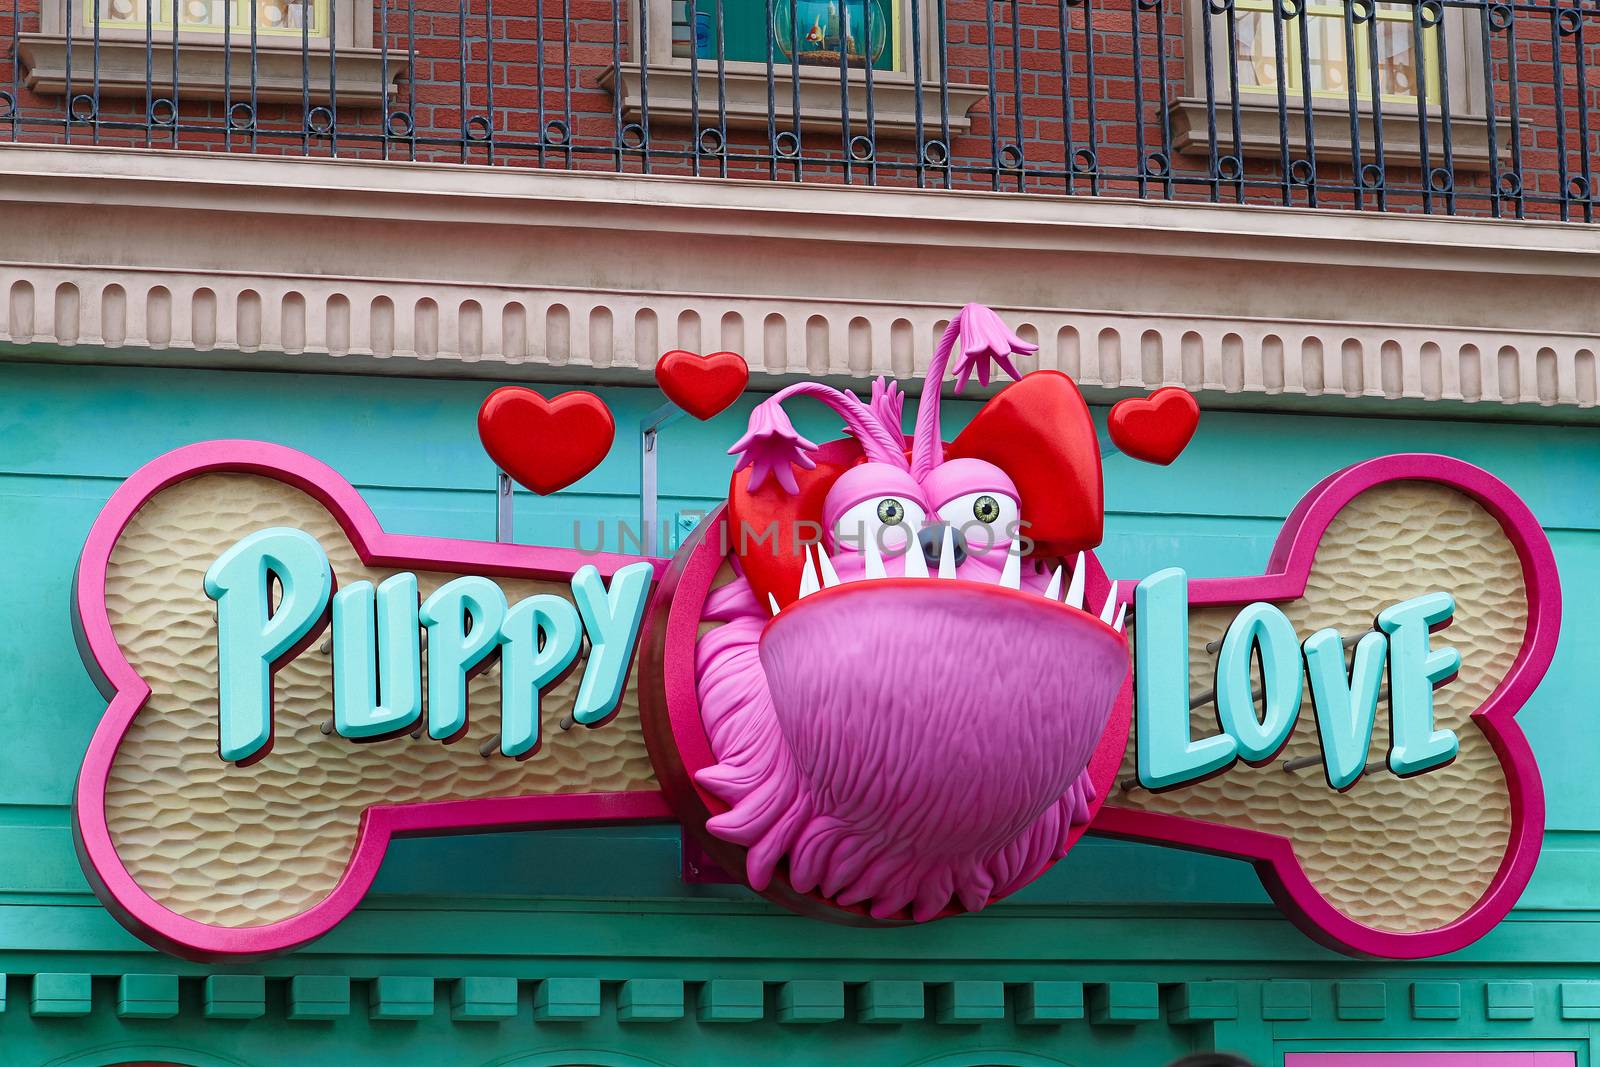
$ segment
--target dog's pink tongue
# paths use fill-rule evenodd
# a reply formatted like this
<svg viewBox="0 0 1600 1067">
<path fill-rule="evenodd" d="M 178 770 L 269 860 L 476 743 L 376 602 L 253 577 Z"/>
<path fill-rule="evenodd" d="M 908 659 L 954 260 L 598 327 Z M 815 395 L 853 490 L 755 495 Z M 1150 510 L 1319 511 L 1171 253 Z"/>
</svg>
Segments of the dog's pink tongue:
<svg viewBox="0 0 1600 1067">
<path fill-rule="evenodd" d="M 885 580 L 847 584 L 809 597 L 774 618 L 761 639 L 760 655 L 779 724 L 811 796 L 813 818 L 790 854 L 790 879 L 801 892 L 817 888 L 847 905 L 869 899 L 874 915 L 892 915 L 916 898 L 920 915 L 934 895 L 977 900 L 1035 874 L 1011 867 L 1048 864 L 1060 833 L 1058 803 L 1084 770 L 1127 673 L 1129 656 L 1123 639 L 1087 615 L 1032 595 L 965 582 Z M 992 861 L 1007 849 L 1001 872 Z"/>
</svg>

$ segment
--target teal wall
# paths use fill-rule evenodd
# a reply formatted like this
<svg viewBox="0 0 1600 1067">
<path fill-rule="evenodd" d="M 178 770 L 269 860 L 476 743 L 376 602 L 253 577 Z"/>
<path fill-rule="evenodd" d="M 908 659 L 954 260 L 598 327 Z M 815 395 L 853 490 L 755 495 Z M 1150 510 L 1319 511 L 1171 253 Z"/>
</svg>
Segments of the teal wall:
<svg viewBox="0 0 1600 1067">
<path fill-rule="evenodd" d="M 733 887 L 686 886 L 678 879 L 678 834 L 667 827 L 397 842 L 367 904 L 330 936 L 306 950 L 269 963 L 213 968 L 173 961 L 146 948 L 111 919 L 87 889 L 72 849 L 68 805 L 77 765 L 104 705 L 76 657 L 67 596 L 81 538 L 118 482 L 145 461 L 179 444 L 215 437 L 254 437 L 288 444 L 326 461 L 359 487 L 389 530 L 485 539 L 493 534 L 493 468 L 476 443 L 474 413 L 490 384 L 447 381 L 0 363 L 0 975 L 0 1064 L 98 1064 L 153 1057 L 195 1064 L 408 1063 L 1158 1064 L 1191 1048 L 1232 1047 L 1265 1064 L 1299 1048 L 1558 1048 L 1600 1067 L 1600 984 L 1600 818 L 1592 697 L 1600 605 L 1590 586 L 1600 564 L 1600 446 L 1591 430 L 1550 425 L 1214 412 L 1172 469 L 1108 459 L 1108 568 L 1133 577 L 1176 563 L 1201 576 L 1259 570 L 1288 508 L 1325 473 L 1362 458 L 1402 449 L 1447 452 L 1489 468 L 1522 495 L 1549 529 L 1567 589 L 1563 638 L 1551 674 L 1522 716 L 1546 779 L 1550 824 L 1539 869 L 1518 911 L 1483 941 L 1452 957 L 1410 965 L 1349 961 L 1318 948 L 1277 915 L 1244 863 L 1091 839 L 1030 889 L 980 915 L 914 929 L 865 932 L 790 916 Z M 599 470 L 552 501 L 518 493 L 517 538 L 562 545 L 637 514 L 637 462 L 631 429 L 661 398 L 653 389 L 607 389 L 620 440 Z M 663 513 L 708 507 L 722 491 L 749 401 L 706 427 L 684 421 L 666 432 L 662 464 Z M 796 424 L 815 440 L 838 436 L 833 418 L 797 403 Z M 947 429 L 959 428 L 973 407 L 948 405 Z"/>
</svg>

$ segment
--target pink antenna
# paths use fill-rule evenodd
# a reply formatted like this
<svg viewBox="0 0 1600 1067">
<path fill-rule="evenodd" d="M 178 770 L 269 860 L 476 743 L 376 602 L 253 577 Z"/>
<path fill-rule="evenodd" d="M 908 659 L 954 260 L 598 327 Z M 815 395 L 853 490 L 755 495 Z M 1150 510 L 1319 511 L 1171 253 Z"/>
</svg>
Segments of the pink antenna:
<svg viewBox="0 0 1600 1067">
<path fill-rule="evenodd" d="M 1024 341 L 1010 330 L 993 310 L 981 304 L 969 303 L 952 320 L 939 341 L 926 375 L 915 428 L 911 474 L 920 481 L 943 461 L 943 448 L 939 422 L 941 386 L 959 338 L 961 355 L 955 369 L 957 377 L 956 392 L 960 393 L 975 370 L 981 386 L 990 384 L 991 361 L 1014 380 L 1022 377 L 1010 357 L 1035 353 L 1039 346 Z"/>
<path fill-rule="evenodd" d="M 745 434 L 729 450 L 729 455 L 740 455 L 735 471 L 751 467 L 749 488 L 752 492 L 764 484 L 769 475 L 775 477 L 779 485 L 790 494 L 799 492 L 793 469 L 812 470 L 816 464 L 810 457 L 820 446 L 799 435 L 781 406 L 784 401 L 795 396 L 810 396 L 837 411 L 870 460 L 908 468 L 897 422 L 892 431 L 880 421 L 881 414 L 898 408 L 886 390 L 874 390 L 874 404 L 870 408 L 853 395 L 818 382 L 803 382 L 787 387 L 754 408 Z"/>
</svg>

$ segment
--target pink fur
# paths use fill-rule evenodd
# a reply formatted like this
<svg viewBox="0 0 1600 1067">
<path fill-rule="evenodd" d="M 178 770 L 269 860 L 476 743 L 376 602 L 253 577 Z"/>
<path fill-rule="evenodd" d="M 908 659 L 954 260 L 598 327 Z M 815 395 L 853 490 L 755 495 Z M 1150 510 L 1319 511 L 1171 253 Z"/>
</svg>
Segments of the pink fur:
<svg viewBox="0 0 1600 1067">
<path fill-rule="evenodd" d="M 1072 825 L 1087 821 L 1094 794 L 1085 769 L 1126 671 L 1126 649 L 1120 637 L 1086 614 L 1032 595 L 1001 590 L 978 581 L 852 582 L 795 606 L 770 622 L 742 579 L 713 593 L 704 618 L 724 624 L 706 633 L 696 650 L 702 717 L 718 763 L 696 775 L 699 783 L 731 806 L 707 824 L 713 834 L 748 848 L 746 878 L 758 889 L 768 886 L 781 862 L 797 891 L 818 892 L 843 906 L 863 904 L 874 917 L 933 918 L 956 900 L 969 911 L 1025 885 L 1064 853 Z"/>
</svg>

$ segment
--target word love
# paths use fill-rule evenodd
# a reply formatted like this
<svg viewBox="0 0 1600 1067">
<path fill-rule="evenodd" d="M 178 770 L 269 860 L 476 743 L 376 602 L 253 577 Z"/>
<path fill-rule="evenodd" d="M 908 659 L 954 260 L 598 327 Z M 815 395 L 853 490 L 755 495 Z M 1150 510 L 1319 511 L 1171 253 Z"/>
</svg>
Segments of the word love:
<svg viewBox="0 0 1600 1067">
<path fill-rule="evenodd" d="M 617 569 L 608 589 L 594 565 L 582 566 L 570 579 L 571 599 L 551 594 L 536 594 L 511 605 L 498 585 L 479 575 L 454 578 L 421 600 L 415 573 L 398 573 L 377 584 L 360 580 L 337 590 L 328 555 L 314 537 L 298 529 L 282 527 L 257 531 L 236 542 L 207 569 L 203 589 L 216 604 L 219 659 L 219 753 L 224 760 L 247 764 L 270 752 L 273 738 L 273 672 L 304 649 L 332 616 L 334 732 L 356 741 L 378 740 L 412 730 L 426 713 L 428 736 L 447 743 L 463 737 L 468 727 L 467 679 L 499 658 L 501 665 L 501 753 L 525 759 L 539 749 L 541 696 L 571 672 L 587 636 L 589 650 L 571 718 L 589 726 L 603 722 L 618 708 L 654 574 L 649 562 Z M 428 672 L 424 696 L 422 631 L 427 633 Z"/>
<path fill-rule="evenodd" d="M 1442 767 L 1454 759 L 1460 746 L 1454 732 L 1435 728 L 1433 691 L 1456 675 L 1461 659 L 1455 648 L 1430 646 L 1430 632 L 1448 623 L 1456 607 L 1448 592 L 1429 593 L 1391 606 L 1378 613 L 1376 629 L 1357 640 L 1348 670 L 1341 633 L 1328 627 L 1301 642 L 1286 614 L 1270 603 L 1249 604 L 1229 625 L 1218 654 L 1214 697 L 1220 733 L 1196 739 L 1192 736 L 1188 628 L 1188 580 L 1185 571 L 1172 567 L 1142 580 L 1135 592 L 1137 758 L 1140 784 L 1154 790 L 1190 783 L 1225 770 L 1239 759 L 1256 766 L 1274 759 L 1288 741 L 1299 717 L 1305 682 L 1308 678 L 1328 785 L 1339 791 L 1354 785 L 1366 768 L 1383 678 L 1388 673 L 1391 737 L 1388 766 L 1397 776 L 1412 776 Z M 1259 659 L 1261 712 L 1252 686 L 1252 662 Z"/>
</svg>

